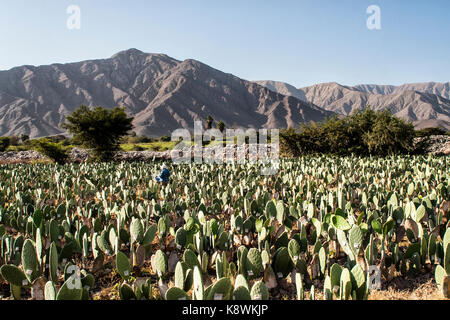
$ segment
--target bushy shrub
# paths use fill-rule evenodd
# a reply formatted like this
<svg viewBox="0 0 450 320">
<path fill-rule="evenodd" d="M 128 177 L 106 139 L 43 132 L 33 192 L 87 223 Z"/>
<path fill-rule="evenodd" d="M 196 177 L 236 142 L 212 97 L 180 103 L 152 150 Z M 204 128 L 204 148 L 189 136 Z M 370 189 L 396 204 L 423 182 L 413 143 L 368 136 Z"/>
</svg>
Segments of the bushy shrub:
<svg viewBox="0 0 450 320">
<path fill-rule="evenodd" d="M 95 161 L 109 161 L 113 158 L 114 152 L 119 149 L 121 138 L 128 135 L 128 133 L 133 127 L 132 123 L 133 119 L 128 117 L 124 109 L 120 108 L 106 109 L 102 107 L 98 106 L 91 109 L 84 105 L 78 108 L 70 115 L 66 117 L 66 123 L 63 124 L 63 128 L 68 130 L 73 136 L 73 140 L 83 144 L 83 146 L 92 149 L 91 159 Z"/>
<path fill-rule="evenodd" d="M 46 156 L 58 164 L 62 164 L 66 163 L 68 157 L 67 152 L 67 148 L 62 145 L 62 142 L 58 143 L 53 142 L 45 138 L 33 140 L 33 146 L 36 151 Z"/>
<path fill-rule="evenodd" d="M 162 142 L 169 142 L 171 141 L 171 137 L 169 136 L 163 136 L 158 139 Z"/>
<path fill-rule="evenodd" d="M 0 137 L 0 152 L 2 152 L 6 151 L 6 150 L 10 145 L 10 139 L 7 137 Z"/>
<path fill-rule="evenodd" d="M 154 142 L 157 140 L 155 139 L 150 137 L 140 136 L 129 136 L 131 137 L 125 138 L 123 139 L 123 143 L 133 144 L 148 143 Z"/>
<path fill-rule="evenodd" d="M 131 151 L 143 151 L 146 150 L 142 147 L 138 145 L 134 144 L 131 149 Z"/>
<path fill-rule="evenodd" d="M 19 146 L 21 141 L 20 137 L 16 136 L 11 136 L 9 137 L 10 145 L 13 146 Z"/>
<path fill-rule="evenodd" d="M 298 132 L 292 128 L 280 131 L 280 148 L 281 154 L 289 156 L 298 156 L 304 154 L 318 153 L 342 155 L 356 154 L 361 155 L 381 155 L 411 153 L 414 149 L 414 141 L 415 133 L 413 125 L 392 115 L 389 111 L 374 111 L 370 109 L 357 112 L 347 117 L 340 119 L 336 117 L 330 118 L 318 123 L 303 124 Z"/>
<path fill-rule="evenodd" d="M 415 133 L 416 137 L 426 137 L 434 135 L 449 135 L 450 133 L 450 132 L 443 129 L 439 127 L 433 127 L 431 128 L 426 128 L 419 130 L 418 129 Z"/>
</svg>

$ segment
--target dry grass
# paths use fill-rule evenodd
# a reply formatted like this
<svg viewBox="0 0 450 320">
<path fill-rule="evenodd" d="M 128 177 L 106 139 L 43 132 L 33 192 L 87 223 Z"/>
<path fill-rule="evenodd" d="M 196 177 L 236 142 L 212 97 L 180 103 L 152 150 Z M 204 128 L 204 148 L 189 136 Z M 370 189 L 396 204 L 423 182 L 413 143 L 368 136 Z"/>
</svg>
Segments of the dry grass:
<svg viewBox="0 0 450 320">
<path fill-rule="evenodd" d="M 414 279 L 402 278 L 395 278 L 382 290 L 376 290 L 371 292 L 369 296 L 369 300 L 446 300 L 441 290 L 439 290 L 431 274 L 426 275 L 420 276 Z"/>
</svg>

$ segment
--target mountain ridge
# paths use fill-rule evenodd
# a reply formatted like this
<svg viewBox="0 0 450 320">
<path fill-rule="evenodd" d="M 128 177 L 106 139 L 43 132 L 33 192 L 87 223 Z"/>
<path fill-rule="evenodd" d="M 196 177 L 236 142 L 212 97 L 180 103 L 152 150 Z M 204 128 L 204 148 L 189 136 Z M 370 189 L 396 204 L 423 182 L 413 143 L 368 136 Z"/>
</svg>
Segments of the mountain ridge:
<svg viewBox="0 0 450 320">
<path fill-rule="evenodd" d="M 28 134 L 32 138 L 65 133 L 61 128 L 66 115 L 70 114 L 77 106 L 84 104 L 89 106 L 100 105 L 108 108 L 116 106 L 125 107 L 128 113 L 135 117 L 134 123 L 136 133 L 151 136 L 169 135 L 173 130 L 181 128 L 192 129 L 195 120 L 204 121 L 209 114 L 215 119 L 224 121 L 228 127 L 256 128 L 271 128 L 295 126 L 301 122 L 319 121 L 333 114 L 310 103 L 271 91 L 264 87 L 213 68 L 199 61 L 191 59 L 180 61 L 163 54 L 148 54 L 136 49 L 130 49 L 114 54 L 111 58 L 90 60 L 65 64 L 56 64 L 41 66 L 23 66 L 0 72 L 0 135 L 13 135 Z"/>
<path fill-rule="evenodd" d="M 334 112 L 341 115 L 348 115 L 357 110 L 363 110 L 369 107 L 376 110 L 389 110 L 395 115 L 406 120 L 414 123 L 417 128 L 423 128 L 431 126 L 438 126 L 450 130 L 450 100 L 445 97 L 450 96 L 449 83 L 438 83 L 434 82 L 428 83 L 405 84 L 400 86 L 378 85 L 367 85 L 347 86 L 339 84 L 335 82 L 323 83 L 307 87 L 295 89 L 290 85 L 282 82 L 266 81 L 257 81 L 260 85 L 264 85 L 269 89 L 293 95 L 302 100 L 311 102 L 316 105 L 326 110 Z M 290 90 L 285 90 L 288 86 Z"/>
</svg>

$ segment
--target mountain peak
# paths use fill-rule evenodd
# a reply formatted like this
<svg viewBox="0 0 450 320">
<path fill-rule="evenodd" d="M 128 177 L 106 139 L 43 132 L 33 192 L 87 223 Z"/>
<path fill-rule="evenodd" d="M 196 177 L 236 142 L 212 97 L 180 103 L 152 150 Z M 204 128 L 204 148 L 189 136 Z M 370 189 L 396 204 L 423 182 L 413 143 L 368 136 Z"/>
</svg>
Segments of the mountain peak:
<svg viewBox="0 0 450 320">
<path fill-rule="evenodd" d="M 141 55 L 144 55 L 145 53 L 135 48 L 129 48 L 131 49 L 121 51 L 113 55 L 111 58 L 115 58 L 123 56 Z"/>
<path fill-rule="evenodd" d="M 111 59 L 92 60 L 66 64 L 55 67 L 43 66 L 34 68 L 32 73 L 25 70 L 21 72 L 11 71 L 0 73 L 0 136 L 27 134 L 32 138 L 65 133 L 61 126 L 66 116 L 82 104 L 89 106 L 100 105 L 107 108 L 118 106 L 125 107 L 130 115 L 134 117 L 135 133 L 153 136 L 169 135 L 174 130 L 182 128 L 192 130 L 195 120 L 204 119 L 209 114 L 215 119 L 224 121 L 227 125 L 239 128 L 282 128 L 297 125 L 302 122 L 319 121 L 333 114 L 303 101 L 278 94 L 268 94 L 265 88 L 258 86 L 251 86 L 247 81 L 220 71 L 194 59 L 179 61 L 164 54 L 145 53 L 133 48 L 116 53 Z"/>
</svg>

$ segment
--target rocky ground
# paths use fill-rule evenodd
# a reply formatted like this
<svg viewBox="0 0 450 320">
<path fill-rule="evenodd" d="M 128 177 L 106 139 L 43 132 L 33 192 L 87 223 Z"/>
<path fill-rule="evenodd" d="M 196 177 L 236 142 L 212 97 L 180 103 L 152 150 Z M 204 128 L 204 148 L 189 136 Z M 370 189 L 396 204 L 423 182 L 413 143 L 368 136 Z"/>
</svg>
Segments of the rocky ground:
<svg viewBox="0 0 450 320">
<path fill-rule="evenodd" d="M 194 147 L 187 147 L 181 150 L 163 151 L 165 152 L 144 151 L 116 152 L 115 161 L 134 161 L 157 160 L 167 160 L 172 159 L 172 155 L 179 154 L 179 157 L 195 157 L 195 152 Z M 235 160 L 246 157 L 252 160 L 251 151 L 257 150 L 257 145 L 245 145 L 243 146 L 229 145 L 223 148 L 223 153 L 221 153 L 220 146 L 202 148 L 203 152 L 209 155 L 209 158 L 217 159 L 221 157 L 224 161 L 227 156 L 231 157 Z M 426 152 L 436 155 L 450 155 L 450 136 L 439 135 L 441 136 L 431 136 L 427 143 L 426 138 L 416 138 L 415 144 L 424 146 Z M 30 163 L 34 162 L 45 161 L 46 157 L 35 151 L 21 151 L 19 152 L 11 151 L 9 152 L 0 152 L 0 164 L 9 163 Z M 88 159 L 89 155 L 88 151 L 80 148 L 73 148 L 69 154 L 70 162 L 82 162 Z M 267 145 L 267 152 L 271 151 L 271 145 Z"/>
<path fill-rule="evenodd" d="M 131 161 L 166 160 L 173 159 L 172 155 L 181 159 L 195 157 L 197 151 L 192 147 L 187 147 L 182 149 L 161 152 L 151 151 L 143 151 L 117 152 L 114 158 L 117 161 Z M 219 146 L 205 148 L 201 148 L 200 154 L 207 154 L 206 158 L 218 159 L 221 158 L 225 160 L 227 156 L 236 160 L 242 157 L 254 158 L 251 154 L 257 154 L 258 147 L 255 145 L 246 145 L 242 146 L 230 145 L 222 148 Z M 28 163 L 44 161 L 47 159 L 45 156 L 35 151 L 22 151 L 18 152 L 14 151 L 0 153 L 0 163 Z M 83 162 L 89 158 L 89 154 L 88 150 L 78 148 L 74 148 L 69 153 L 69 162 Z M 271 152 L 272 149 L 270 145 L 264 146 L 263 147 L 267 148 L 267 152 Z M 253 149 L 254 153 L 251 152 Z"/>
<path fill-rule="evenodd" d="M 426 141 L 428 137 L 416 138 L 415 141 L 416 145 L 424 143 L 427 145 L 426 150 L 428 152 L 435 155 L 449 155 L 450 153 L 450 136 L 442 135 L 437 135 L 435 136 L 430 136 L 428 142 Z"/>
</svg>

